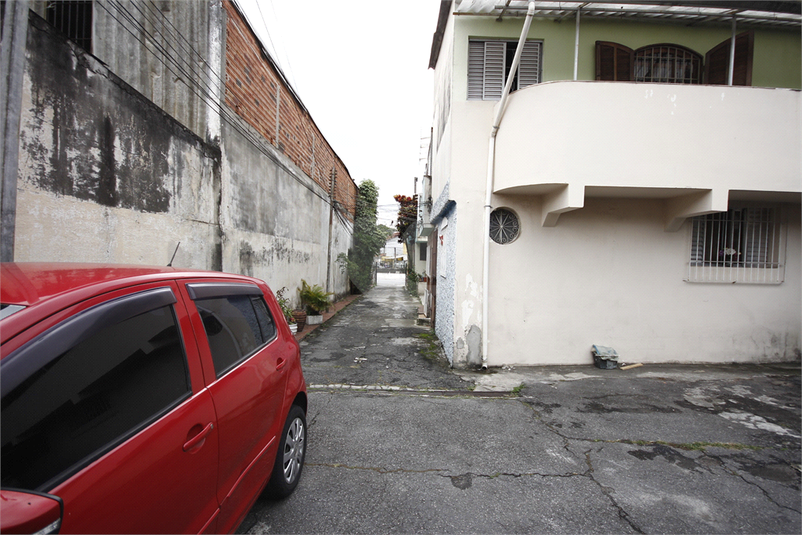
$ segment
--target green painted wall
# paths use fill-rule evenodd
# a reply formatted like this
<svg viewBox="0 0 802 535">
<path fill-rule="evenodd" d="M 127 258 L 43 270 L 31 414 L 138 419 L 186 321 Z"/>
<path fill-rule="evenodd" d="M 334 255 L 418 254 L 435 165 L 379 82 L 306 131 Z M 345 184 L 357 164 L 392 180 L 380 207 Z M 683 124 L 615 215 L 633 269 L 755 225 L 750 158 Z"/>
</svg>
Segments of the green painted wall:
<svg viewBox="0 0 802 535">
<path fill-rule="evenodd" d="M 691 27 L 675 24 L 644 23 L 585 19 L 581 21 L 578 70 L 578 80 L 591 80 L 595 79 L 595 41 L 600 40 L 617 42 L 634 49 L 650 44 L 669 43 L 685 46 L 704 56 L 707 51 L 730 37 L 730 26 L 699 26 Z M 752 85 L 758 87 L 802 88 L 802 33 L 797 29 L 755 29 L 755 37 Z M 573 80 L 573 70 L 575 39 L 575 18 L 559 22 L 543 19 L 534 19 L 527 38 L 543 40 L 543 81 Z M 458 16 L 456 21 L 454 69 L 456 98 L 465 98 L 465 86 L 467 75 L 467 40 L 472 37 L 517 39 L 520 35 L 523 19 L 506 19 L 499 23 L 493 17 L 476 17 Z M 738 33 L 747 29 L 739 27 Z"/>
</svg>

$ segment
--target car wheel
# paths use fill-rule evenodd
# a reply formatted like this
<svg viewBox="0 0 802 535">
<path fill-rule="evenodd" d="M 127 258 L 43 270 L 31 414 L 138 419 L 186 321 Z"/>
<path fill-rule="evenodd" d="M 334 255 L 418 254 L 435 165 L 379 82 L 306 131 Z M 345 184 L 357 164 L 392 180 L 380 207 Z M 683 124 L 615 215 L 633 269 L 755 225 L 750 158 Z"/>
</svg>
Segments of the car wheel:
<svg viewBox="0 0 802 535">
<path fill-rule="evenodd" d="M 277 498 L 283 498 L 289 496 L 294 490 L 300 479 L 305 457 L 306 445 L 306 421 L 304 411 L 298 405 L 293 405 L 287 417 L 272 474 L 266 490 L 270 497 Z"/>
</svg>

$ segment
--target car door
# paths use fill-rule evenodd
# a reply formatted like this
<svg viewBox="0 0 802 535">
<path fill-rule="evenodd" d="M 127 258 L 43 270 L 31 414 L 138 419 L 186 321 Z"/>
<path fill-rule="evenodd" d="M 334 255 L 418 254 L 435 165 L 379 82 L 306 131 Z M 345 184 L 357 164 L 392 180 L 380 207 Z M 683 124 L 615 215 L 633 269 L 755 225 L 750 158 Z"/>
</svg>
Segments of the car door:
<svg viewBox="0 0 802 535">
<path fill-rule="evenodd" d="M 282 414 L 287 365 L 286 346 L 281 345 L 273 313 L 266 304 L 262 288 L 252 283 L 226 283 L 210 281 L 193 281 L 185 286 L 186 296 L 196 307 L 190 314 L 195 329 L 207 384 L 213 399 L 219 425 L 220 468 L 218 480 L 218 498 L 222 506 L 217 529 L 226 532 L 236 528 L 270 476 L 283 424 Z"/>
<path fill-rule="evenodd" d="M 204 385 L 197 349 L 185 307 L 176 297 L 179 288 L 172 281 L 138 286 L 100 296 L 75 306 L 75 314 L 36 336 L 2 362 L 2 486 L 51 493 L 63 501 L 62 533 L 167 533 L 215 531 L 218 508 L 216 493 L 218 449 L 216 421 L 211 395 Z"/>
</svg>

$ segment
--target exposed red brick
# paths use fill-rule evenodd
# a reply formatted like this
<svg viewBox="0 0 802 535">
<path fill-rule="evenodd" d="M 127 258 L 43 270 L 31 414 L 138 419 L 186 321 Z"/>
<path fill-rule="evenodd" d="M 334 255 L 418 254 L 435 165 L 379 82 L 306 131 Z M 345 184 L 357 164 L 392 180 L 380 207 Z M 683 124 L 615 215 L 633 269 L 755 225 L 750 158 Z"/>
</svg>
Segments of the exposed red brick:
<svg viewBox="0 0 802 535">
<path fill-rule="evenodd" d="M 259 44 L 245 21 L 231 1 L 225 1 L 224 5 L 227 15 L 226 36 L 226 71 L 225 104 L 274 146 L 283 151 L 286 156 L 328 193 L 331 188 L 331 175 L 336 172 L 334 199 L 347 213 L 348 219 L 353 220 L 357 195 L 357 186 L 343 163 L 328 143 L 301 102 L 284 82 L 270 61 L 262 56 Z M 278 129 L 275 121 L 278 108 Z"/>
</svg>

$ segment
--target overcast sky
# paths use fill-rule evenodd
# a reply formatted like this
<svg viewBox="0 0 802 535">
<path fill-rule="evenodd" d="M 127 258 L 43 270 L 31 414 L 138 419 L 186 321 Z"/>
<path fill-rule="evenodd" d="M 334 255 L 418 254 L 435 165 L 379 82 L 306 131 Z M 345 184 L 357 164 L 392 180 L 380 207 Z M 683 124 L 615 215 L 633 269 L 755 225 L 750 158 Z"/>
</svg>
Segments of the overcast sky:
<svg viewBox="0 0 802 535">
<path fill-rule="evenodd" d="M 379 223 L 389 224 L 397 215 L 397 205 L 392 198 L 395 194 L 413 195 L 414 177 L 422 176 L 421 137 L 427 136 L 431 126 L 432 102 L 432 72 L 427 68 L 440 0 L 237 0 L 266 48 L 278 62 L 325 137 L 344 163 L 357 184 L 366 179 L 372 179 L 380 187 Z"/>
</svg>

